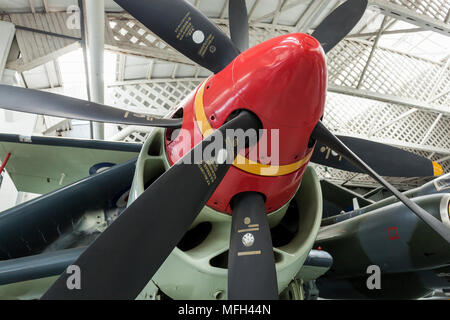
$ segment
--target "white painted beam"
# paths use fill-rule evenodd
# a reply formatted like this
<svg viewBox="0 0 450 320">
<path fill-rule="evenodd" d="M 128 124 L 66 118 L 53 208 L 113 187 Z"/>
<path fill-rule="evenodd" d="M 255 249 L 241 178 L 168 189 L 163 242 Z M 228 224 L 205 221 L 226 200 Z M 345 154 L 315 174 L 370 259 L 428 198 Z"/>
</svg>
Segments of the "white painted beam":
<svg viewBox="0 0 450 320">
<path fill-rule="evenodd" d="M 104 0 L 97 0 L 95 1 L 90 0 L 85 1 L 86 11 L 87 36 L 88 52 L 91 100 L 94 102 L 103 104 L 105 99 L 104 82 L 104 58 L 105 36 L 105 13 Z M 104 125 L 100 123 L 93 123 L 93 139 L 104 140 Z"/>
<path fill-rule="evenodd" d="M 318 17 L 329 4 L 329 0 L 314 0 L 309 6 L 297 22 L 296 26 L 294 28 L 296 32 L 301 32 L 306 33 L 311 29 Z"/>
<path fill-rule="evenodd" d="M 426 31 L 426 30 L 427 29 L 414 27 L 415 28 L 407 29 L 390 30 L 384 31 L 383 30 L 382 35 L 404 34 Z M 359 33 L 349 35 L 346 37 L 347 39 L 356 38 L 366 38 L 376 36 L 379 32 L 378 30 L 377 32 Z"/>
<path fill-rule="evenodd" d="M 442 114 L 439 114 L 424 136 L 421 142 L 422 145 L 424 145 L 427 141 L 434 129 L 439 122 L 443 116 Z"/>
<path fill-rule="evenodd" d="M 14 37 L 15 33 L 15 29 L 14 24 L 10 23 L 11 22 L 0 21 L 0 80 L 2 79 L 4 71 L 9 54 Z"/>
<path fill-rule="evenodd" d="M 437 32 L 450 37 L 450 24 L 440 21 L 431 17 L 427 15 L 418 13 L 404 5 L 400 5 L 387 0 L 370 0 L 369 4 L 374 6 L 380 9 L 381 13 L 388 16 L 398 19 L 425 29 L 431 31 Z"/>
<path fill-rule="evenodd" d="M 339 86 L 331 84 L 329 84 L 327 89 L 331 92 L 345 94 L 358 97 L 389 103 L 397 104 L 421 110 L 430 112 L 441 113 L 445 115 L 450 116 L 450 109 L 446 107 L 442 106 L 434 105 L 429 103 L 418 101 L 414 99 L 396 97 L 391 95 L 383 94 L 367 91 L 368 90 L 357 89 L 350 87 Z"/>
</svg>

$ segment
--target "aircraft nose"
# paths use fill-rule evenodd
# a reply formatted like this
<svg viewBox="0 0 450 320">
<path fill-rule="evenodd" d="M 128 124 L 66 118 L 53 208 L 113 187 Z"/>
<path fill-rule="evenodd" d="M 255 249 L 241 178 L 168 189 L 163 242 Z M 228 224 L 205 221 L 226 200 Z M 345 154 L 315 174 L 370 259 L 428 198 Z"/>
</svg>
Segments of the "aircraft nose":
<svg viewBox="0 0 450 320">
<path fill-rule="evenodd" d="M 318 119 L 322 116 L 325 100 L 327 75 L 325 54 L 319 42 L 309 35 L 298 33 L 278 37 L 265 42 L 244 52 L 233 63 L 233 82 L 234 88 L 248 107 L 261 117 L 269 119 L 285 126 L 298 127 L 306 124 L 317 123 Z"/>
</svg>

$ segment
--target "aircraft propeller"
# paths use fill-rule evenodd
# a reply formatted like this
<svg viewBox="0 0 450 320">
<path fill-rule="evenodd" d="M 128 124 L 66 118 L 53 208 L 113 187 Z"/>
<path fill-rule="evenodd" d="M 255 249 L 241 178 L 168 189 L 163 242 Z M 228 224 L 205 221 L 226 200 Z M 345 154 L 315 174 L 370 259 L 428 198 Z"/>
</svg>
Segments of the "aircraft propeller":
<svg viewBox="0 0 450 320">
<path fill-rule="evenodd" d="M 200 143 L 146 189 L 83 253 L 74 264 L 80 268 L 83 281 L 81 290 L 68 290 L 67 279 L 70 275 L 63 273 L 47 292 L 43 295 L 42 299 L 68 299 L 72 300 L 87 299 L 134 299 L 150 280 L 184 235 L 226 174 L 239 150 L 235 150 L 239 143 L 226 143 L 226 129 L 259 129 L 261 125 L 258 119 L 252 114 L 246 111 L 242 112 Z M 226 159 L 215 154 L 215 158 L 205 159 L 199 164 L 195 164 L 195 155 L 203 152 L 209 146 L 221 140 L 227 146 Z M 206 172 L 211 172 L 210 178 Z"/>
<path fill-rule="evenodd" d="M 241 0 L 229 0 L 229 23 L 230 33 L 231 39 L 238 49 L 242 52 L 249 48 L 249 28 L 247 11 L 246 2 Z"/>
<path fill-rule="evenodd" d="M 368 5 L 368 0 L 348 0 L 341 5 L 328 16 L 325 19 L 315 30 L 311 35 L 320 42 L 326 54 L 339 43 L 343 39 L 346 37 L 361 19 Z"/>
<path fill-rule="evenodd" d="M 230 247 L 228 257 L 228 300 L 274 300 L 278 298 L 278 290 L 274 256 L 270 228 L 266 217 L 265 200 L 261 194 L 257 193 L 248 192 L 236 196 L 232 201 L 232 221 L 230 243 Z M 253 251 L 245 250 L 251 246 Z"/>
<path fill-rule="evenodd" d="M 158 179 L 118 217 L 116 221 L 99 236 L 74 264 L 81 268 L 83 280 L 82 290 L 68 290 L 66 282 L 69 275 L 64 273 L 44 295 L 42 299 L 134 299 L 150 280 L 183 236 L 228 171 L 231 162 L 216 157 L 198 164 L 185 164 L 197 152 L 202 151 L 217 139 L 225 139 L 223 134 L 226 129 L 259 129 L 259 120 L 251 113 L 243 111 L 195 147 L 178 163 L 173 166 Z M 229 0 L 231 39 L 187 0 L 114 0 L 122 7 L 171 46 L 198 64 L 216 73 L 220 72 L 242 51 L 248 49 L 248 21 L 245 0 Z M 240 299 L 276 299 L 278 295 L 274 256 L 269 228 L 264 207 L 264 197 L 255 193 L 245 193 L 232 200 L 233 210 L 229 257 L 229 298 Z M 104 122 L 146 125 L 172 128 L 181 126 L 181 120 L 153 119 L 132 115 L 124 116 L 124 111 L 79 100 L 36 91 L 0 86 L 1 106 L 12 110 Z M 441 223 L 404 196 L 382 178 L 349 149 L 320 122 L 313 133 L 313 137 L 347 159 L 373 177 L 391 191 L 417 215 L 446 240 L 450 242 L 448 231 Z M 346 36 L 361 18 L 367 6 L 367 0 L 348 0 L 327 17 L 312 35 L 322 44 L 325 52 L 329 51 Z M 244 245 L 241 235 L 248 228 L 260 232 L 254 254 L 236 258 Z M 215 178 L 209 179 L 204 175 L 205 170 L 213 170 Z M 226 152 L 228 157 L 238 151 L 232 146 L 234 153 Z M 250 218 L 246 228 L 245 217 Z M 249 235 L 247 241 L 253 241 Z"/>
<path fill-rule="evenodd" d="M 133 0 L 114 0 L 118 4 L 168 44 L 181 53 L 204 68 L 208 69 L 214 73 L 218 73 L 239 55 L 239 51 L 233 43 L 231 39 L 195 7 L 187 1 L 173 0 L 155 0 L 151 1 Z"/>
<path fill-rule="evenodd" d="M 65 118 L 101 122 L 132 125 L 148 126 L 177 129 L 181 127 L 182 119 L 165 119 L 155 118 L 149 115 L 135 113 L 112 107 L 92 102 L 37 90 L 28 89 L 0 84 L 0 108 L 7 109 L 13 111 L 37 114 Z"/>
</svg>

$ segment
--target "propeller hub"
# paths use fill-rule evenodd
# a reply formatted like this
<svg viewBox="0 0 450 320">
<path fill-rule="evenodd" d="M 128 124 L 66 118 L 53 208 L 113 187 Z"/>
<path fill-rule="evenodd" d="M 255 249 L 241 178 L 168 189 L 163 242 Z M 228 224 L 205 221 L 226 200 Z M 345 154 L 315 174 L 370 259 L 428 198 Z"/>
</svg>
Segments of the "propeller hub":
<svg viewBox="0 0 450 320">
<path fill-rule="evenodd" d="M 233 86 L 247 107 L 254 112 L 263 120 L 272 122 L 280 127 L 314 127 L 323 114 L 325 99 L 327 78 L 326 57 L 318 41 L 314 38 L 306 34 L 297 33 L 277 37 L 247 51 L 237 57 L 233 63 L 232 69 Z"/>
<path fill-rule="evenodd" d="M 232 64 L 217 75 L 207 80 L 203 101 L 204 112 L 213 129 L 220 127 L 226 120 L 232 112 L 238 109 L 248 109 L 258 116 L 267 132 L 267 139 L 262 138 L 258 146 L 274 152 L 279 152 L 279 165 L 290 165 L 307 156 L 311 150 L 309 144 L 310 136 L 319 119 L 323 116 L 326 95 L 327 73 L 325 55 L 318 41 L 309 35 L 298 33 L 280 36 L 267 41 L 244 52 L 235 59 Z M 279 134 L 279 146 L 271 146 L 272 133 Z M 252 159 L 264 163 L 266 159 Z"/>
<path fill-rule="evenodd" d="M 167 149 L 170 162 L 174 163 L 210 132 L 222 126 L 234 111 L 242 109 L 250 110 L 259 117 L 265 130 L 257 146 L 258 151 L 253 155 L 240 155 L 240 160 L 251 159 L 245 164 L 235 163 L 207 204 L 219 211 L 231 213 L 229 202 L 235 194 L 251 191 L 266 195 L 266 211 L 272 212 L 280 208 L 295 194 L 313 150 L 309 142 L 312 131 L 323 114 L 325 101 L 327 77 L 325 55 L 318 41 L 308 35 L 299 33 L 277 37 L 252 48 L 239 55 L 232 63 L 219 73 L 206 80 L 184 106 L 183 127 L 184 131 L 172 141 L 166 141 Z"/>
</svg>

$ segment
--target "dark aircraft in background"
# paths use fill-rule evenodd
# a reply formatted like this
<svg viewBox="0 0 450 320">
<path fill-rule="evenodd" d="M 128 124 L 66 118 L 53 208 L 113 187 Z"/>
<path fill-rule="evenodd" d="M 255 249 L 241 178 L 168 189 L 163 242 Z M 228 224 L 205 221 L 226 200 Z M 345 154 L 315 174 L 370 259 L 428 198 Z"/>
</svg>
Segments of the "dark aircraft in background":
<svg viewBox="0 0 450 320">
<path fill-rule="evenodd" d="M 410 214 L 409 210 L 393 196 L 374 203 L 339 186 L 323 181 L 321 186 L 327 202 L 324 207 L 333 208 L 336 214 L 323 219 L 316 241 L 315 246 L 331 254 L 333 258 L 333 264 L 330 270 L 316 282 L 321 297 L 335 299 L 413 299 L 425 297 L 438 289 L 450 289 L 450 245 L 439 237 L 426 225 Z M 418 188 L 403 193 L 450 228 L 450 173 L 431 181 Z M 367 271 L 368 266 L 379 266 L 381 273 L 381 289 L 368 289 L 367 280 L 372 273 Z M 352 198 L 363 207 L 343 213 L 344 208 L 352 204 Z"/>
</svg>

